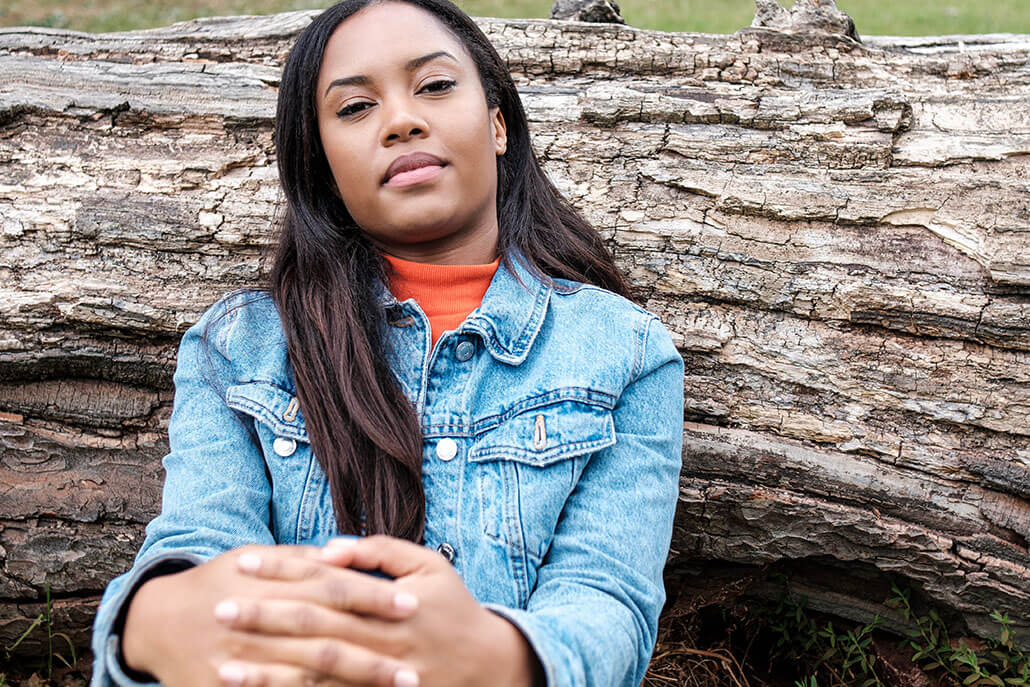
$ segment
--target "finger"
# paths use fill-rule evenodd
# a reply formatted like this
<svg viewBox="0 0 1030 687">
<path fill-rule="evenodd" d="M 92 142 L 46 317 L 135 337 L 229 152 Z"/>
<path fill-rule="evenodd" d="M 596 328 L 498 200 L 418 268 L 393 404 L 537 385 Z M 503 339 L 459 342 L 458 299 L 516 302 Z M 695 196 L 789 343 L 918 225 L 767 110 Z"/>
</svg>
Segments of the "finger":
<svg viewBox="0 0 1030 687">
<path fill-rule="evenodd" d="M 343 565 L 353 568 L 379 570 L 395 578 L 409 575 L 421 570 L 440 567 L 443 562 L 450 566 L 442 555 L 424 546 L 405 540 L 385 535 L 374 535 L 355 540 L 329 540 L 323 551 L 322 558 L 336 565 Z"/>
<path fill-rule="evenodd" d="M 242 687 L 283 687 L 309 683 L 303 682 L 290 682 L 271 685 L 260 681 L 266 679 L 260 665 L 268 665 L 264 661 L 286 665 L 301 672 L 292 675 L 334 680 L 348 684 L 376 687 L 398 687 L 400 681 L 407 685 L 418 685 L 418 674 L 409 666 L 398 659 L 375 652 L 361 646 L 330 638 L 304 639 L 285 637 L 265 637 L 255 634 L 247 643 L 258 650 L 264 659 L 262 664 L 250 663 L 237 659 L 230 662 L 236 664 L 244 664 Z M 220 668 L 219 673 L 226 672 L 233 673 L 230 669 Z M 238 677 L 242 671 L 235 671 Z"/>
<path fill-rule="evenodd" d="M 347 683 L 292 666 L 280 664 L 251 664 L 234 661 L 223 664 L 219 670 L 220 683 L 228 687 L 295 687 L 301 685 L 316 687 L 355 687 L 355 683 Z M 413 682 L 410 676 L 395 677 L 389 687 L 418 687 L 417 673 Z"/>
<path fill-rule="evenodd" d="M 270 562 L 277 561 L 320 561 L 322 548 L 309 545 L 284 545 L 268 546 L 252 545 L 240 548 L 236 560 L 237 568 L 242 572 L 249 574 L 259 572 L 262 567 L 269 569 Z"/>
<path fill-rule="evenodd" d="M 389 620 L 337 612 L 316 604 L 281 600 L 269 600 L 257 601 L 242 599 L 222 601 L 215 609 L 216 619 L 233 630 L 269 635 L 303 637 L 334 637 L 393 655 L 398 655 L 397 625 Z M 230 616 L 225 610 L 230 603 L 237 607 Z"/>
<path fill-rule="evenodd" d="M 227 687 L 295 687 L 300 684 L 309 687 L 353 687 L 345 683 L 320 675 L 310 675 L 308 671 L 292 666 L 277 664 L 251 664 L 234 661 L 222 664 L 218 671 L 220 683 Z"/>
<path fill-rule="evenodd" d="M 285 556 L 275 552 L 249 552 L 240 555 L 237 560 L 237 565 L 241 572 L 260 578 L 286 580 L 302 580 L 317 577 L 332 568 L 315 553 L 306 554 L 299 556 Z M 312 547 L 316 552 L 321 550 L 316 547 Z"/>
<path fill-rule="evenodd" d="M 343 568 L 320 562 L 315 563 L 315 568 L 306 568 L 311 561 L 280 559 L 266 560 L 262 558 L 257 572 L 253 574 L 263 577 L 271 584 L 258 591 L 259 598 L 305 601 L 338 611 L 396 619 L 408 618 L 419 606 L 418 598 L 409 591 L 400 589 L 392 581 L 360 571 Z M 220 614 L 230 621 L 234 620 L 234 613 L 238 616 L 240 612 L 239 606 L 226 605 L 221 608 Z M 281 574 L 283 579 L 274 576 Z"/>
</svg>

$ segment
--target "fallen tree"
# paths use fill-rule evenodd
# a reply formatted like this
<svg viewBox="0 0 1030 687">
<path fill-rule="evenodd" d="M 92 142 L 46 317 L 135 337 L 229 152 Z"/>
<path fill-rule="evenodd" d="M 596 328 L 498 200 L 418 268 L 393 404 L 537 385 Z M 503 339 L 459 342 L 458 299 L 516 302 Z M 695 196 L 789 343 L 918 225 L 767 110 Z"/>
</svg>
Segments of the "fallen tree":
<svg viewBox="0 0 1030 687">
<path fill-rule="evenodd" d="M 790 12 L 761 0 L 755 25 L 732 35 L 679 34 L 552 20 L 479 20 L 516 77 L 549 175 L 605 236 L 643 301 L 670 326 L 686 362 L 685 445 L 680 507 L 667 576 L 670 594 L 699 594 L 776 565 L 822 610 L 855 620 L 871 618 L 892 582 L 908 584 L 971 632 L 992 632 L 991 610 L 1009 612 L 1022 647 L 1030 641 L 1030 36 L 863 38 L 829 0 L 803 0 Z M 53 624 L 84 648 L 103 585 L 130 566 L 146 522 L 158 511 L 176 348 L 181 333 L 225 290 L 256 283 L 277 206 L 272 127 L 280 66 L 292 40 L 315 13 L 299 12 L 274 16 L 203 19 L 154 30 L 101 35 L 37 28 L 0 28 L 0 644 L 10 645 L 41 611 L 44 588 L 53 596 Z M 26 655 L 38 654 L 47 634 L 38 629 L 18 647 Z"/>
</svg>

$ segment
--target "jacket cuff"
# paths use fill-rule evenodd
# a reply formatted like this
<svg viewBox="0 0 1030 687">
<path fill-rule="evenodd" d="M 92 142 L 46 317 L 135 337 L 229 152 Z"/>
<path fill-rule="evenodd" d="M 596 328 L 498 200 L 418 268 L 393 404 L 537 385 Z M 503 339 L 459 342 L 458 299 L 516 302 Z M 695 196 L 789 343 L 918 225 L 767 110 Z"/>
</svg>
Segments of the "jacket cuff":
<svg viewBox="0 0 1030 687">
<path fill-rule="evenodd" d="M 134 566 L 127 575 L 118 592 L 104 604 L 106 608 L 98 614 L 93 643 L 96 656 L 91 687 L 108 687 L 112 683 L 121 687 L 160 687 L 160 683 L 151 675 L 133 670 L 125 664 L 121 648 L 121 638 L 129 605 L 137 590 L 146 582 L 155 577 L 180 572 L 205 562 L 209 557 L 190 551 L 177 550 L 162 552 Z M 104 673 L 108 679 L 104 680 Z"/>
<path fill-rule="evenodd" d="M 522 633 L 535 653 L 543 668 L 545 676 L 545 687 L 557 687 L 561 684 L 556 664 L 548 639 L 530 612 L 525 610 L 512 608 L 496 603 L 481 603 L 482 607 L 508 620 Z"/>
</svg>

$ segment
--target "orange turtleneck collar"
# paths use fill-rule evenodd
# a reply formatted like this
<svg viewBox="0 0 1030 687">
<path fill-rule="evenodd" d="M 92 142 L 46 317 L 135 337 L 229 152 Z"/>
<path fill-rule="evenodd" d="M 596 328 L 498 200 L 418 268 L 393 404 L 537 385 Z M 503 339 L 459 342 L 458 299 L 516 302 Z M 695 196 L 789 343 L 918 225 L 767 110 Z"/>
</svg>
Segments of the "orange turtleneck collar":
<svg viewBox="0 0 1030 687">
<path fill-rule="evenodd" d="M 421 263 L 402 259 L 383 253 L 384 257 L 392 268 L 393 274 L 389 275 L 391 292 L 399 301 L 414 298 L 428 318 L 431 326 L 433 346 L 443 332 L 457 328 L 471 312 L 480 305 L 500 262 L 499 257 L 489 264 L 456 265 Z"/>
</svg>

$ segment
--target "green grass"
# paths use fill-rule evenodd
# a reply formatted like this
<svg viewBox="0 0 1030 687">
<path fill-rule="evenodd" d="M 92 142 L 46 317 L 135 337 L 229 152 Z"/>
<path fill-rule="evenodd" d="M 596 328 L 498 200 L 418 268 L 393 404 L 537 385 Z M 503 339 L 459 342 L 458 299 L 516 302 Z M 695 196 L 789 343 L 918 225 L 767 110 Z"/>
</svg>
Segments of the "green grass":
<svg viewBox="0 0 1030 687">
<path fill-rule="evenodd" d="M 325 8 L 332 0 L 4 0 L 0 6 L 0 26 L 40 25 L 94 32 L 119 31 L 160 26 L 200 16 L 244 14 L 266 14 L 291 10 Z M 933 35 L 963 33 L 1030 33 L 1030 9 L 1026 0 L 838 0 L 838 5 L 855 19 L 860 35 Z M 730 33 L 750 24 L 755 9 L 752 0 L 621 0 L 620 5 L 627 22 L 633 26 L 670 31 Z M 552 0 L 458 0 L 458 4 L 471 15 L 506 17 L 547 17 Z"/>
</svg>

